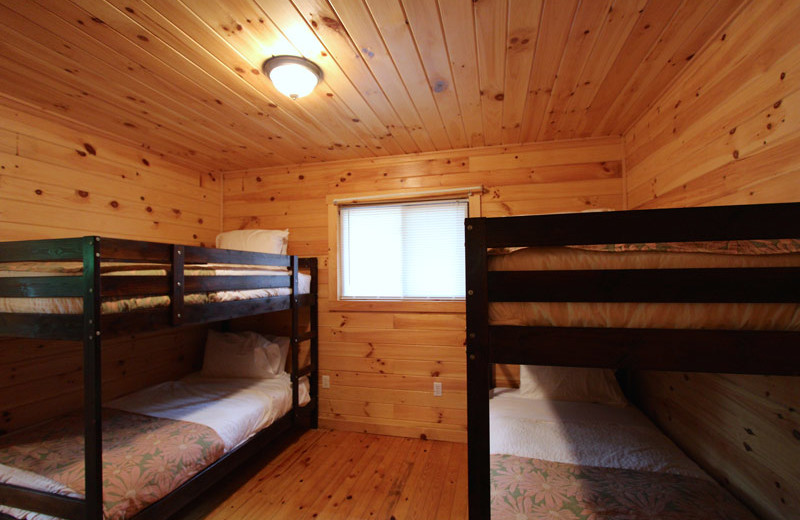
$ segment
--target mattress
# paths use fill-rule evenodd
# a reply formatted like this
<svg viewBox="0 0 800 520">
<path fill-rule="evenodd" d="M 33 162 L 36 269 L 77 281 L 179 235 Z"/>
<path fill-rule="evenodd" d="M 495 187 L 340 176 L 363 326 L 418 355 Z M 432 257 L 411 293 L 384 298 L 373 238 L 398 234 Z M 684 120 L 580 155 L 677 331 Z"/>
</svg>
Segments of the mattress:
<svg viewBox="0 0 800 520">
<path fill-rule="evenodd" d="M 78 297 L 44 298 L 15 298 L 0 298 L 0 312 L 11 313 L 55 314 L 81 314 L 83 310 L 83 299 Z M 78 262 L 21 262 L 17 263 L 0 263 L 0 278 L 23 277 L 80 276 L 82 272 L 82 264 Z M 184 276 L 285 276 L 292 273 L 284 268 L 266 266 L 235 266 L 224 264 L 205 264 L 201 265 L 186 265 Z M 183 303 L 190 305 L 263 298 L 291 294 L 291 288 L 285 287 L 259 289 L 194 293 L 185 294 Z M 170 297 L 166 295 L 131 297 L 104 300 L 101 304 L 101 313 L 108 314 L 166 307 L 170 305 Z M 168 276 L 167 266 L 160 264 L 108 263 L 101 266 L 101 276 Z M 299 273 L 298 288 L 301 294 L 309 294 L 311 277 L 304 273 Z"/>
<path fill-rule="evenodd" d="M 284 415 L 291 409 L 292 393 L 289 374 L 283 373 L 272 379 L 231 379 L 209 378 L 194 374 L 181 380 L 159 384 L 107 403 L 103 411 L 104 467 L 104 504 L 107 518 L 119 519 L 126 518 L 169 493 L 202 469 Z M 31 488 L 79 497 L 83 497 L 83 423 L 78 413 L 0 437 L 0 481 Z M 1 511 L 25 520 L 46 520 L 50 516 L 0 507 Z M 300 380 L 300 405 L 309 403 L 307 377 Z"/>
<path fill-rule="evenodd" d="M 199 374 L 192 374 L 180 380 L 158 384 L 109 402 L 106 407 L 149 416 L 199 423 L 213 429 L 223 440 L 226 453 L 241 444 L 258 431 L 268 426 L 288 412 L 292 407 L 291 381 L 288 373 L 283 372 L 273 379 L 237 379 L 204 377 Z M 308 379 L 304 377 L 299 382 L 299 402 L 301 406 L 309 403 Z"/>
<path fill-rule="evenodd" d="M 671 473 L 701 478 L 708 478 L 704 472 L 680 450 L 634 406 L 615 406 L 596 403 L 560 401 L 520 397 L 518 389 L 495 389 L 495 397 L 490 400 L 490 453 L 503 454 L 580 465 Z"/>
<path fill-rule="evenodd" d="M 492 520 L 568 518 L 574 520 L 588 520 L 601 518 L 681 520 L 698 519 L 755 520 L 754 516 L 725 490 L 704 473 L 635 408 L 580 402 L 538 400 L 518 397 L 516 390 L 506 390 L 490 400 L 490 469 L 492 476 L 491 496 Z"/>
<path fill-rule="evenodd" d="M 493 325 L 540 326 L 723 329 L 766 330 L 800 330 L 800 304 L 694 303 L 647 303 L 491 302 L 489 306 L 489 322 Z M 683 244 L 634 245 L 630 247 L 606 246 L 595 248 L 552 247 L 526 248 L 508 254 L 490 255 L 489 270 L 498 271 L 619 269 L 716 268 L 751 267 L 800 267 L 800 254 L 794 241 L 764 244 L 756 240 L 737 248 L 688 246 Z"/>
</svg>

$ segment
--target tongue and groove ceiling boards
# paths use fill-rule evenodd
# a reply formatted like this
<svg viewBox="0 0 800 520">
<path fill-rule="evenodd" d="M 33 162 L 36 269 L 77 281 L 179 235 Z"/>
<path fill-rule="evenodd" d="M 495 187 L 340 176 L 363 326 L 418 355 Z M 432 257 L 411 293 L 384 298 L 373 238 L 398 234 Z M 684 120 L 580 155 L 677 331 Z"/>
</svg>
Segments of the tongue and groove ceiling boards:
<svg viewBox="0 0 800 520">
<path fill-rule="evenodd" d="M 60 0 L 0 0 L 0 105 L 45 116 L 66 124 L 89 127 L 189 167 L 220 171 L 324 161 L 623 134 L 739 8 L 744 0 Z M 279 94 L 260 70 L 264 59 L 279 54 L 302 55 L 316 62 L 324 72 L 323 82 L 310 96 L 294 101 Z"/>
</svg>

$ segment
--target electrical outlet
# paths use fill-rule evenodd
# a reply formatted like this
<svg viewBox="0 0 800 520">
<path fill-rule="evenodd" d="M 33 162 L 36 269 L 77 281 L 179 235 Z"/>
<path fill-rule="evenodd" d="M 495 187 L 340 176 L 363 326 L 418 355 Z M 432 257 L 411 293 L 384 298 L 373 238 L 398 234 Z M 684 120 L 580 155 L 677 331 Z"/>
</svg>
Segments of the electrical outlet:
<svg viewBox="0 0 800 520">
<path fill-rule="evenodd" d="M 442 383 L 440 382 L 434 382 L 433 385 L 433 395 L 438 397 L 442 396 Z"/>
<path fill-rule="evenodd" d="M 328 375 L 322 375 L 322 388 L 326 389 L 330 388 L 330 376 Z"/>
</svg>

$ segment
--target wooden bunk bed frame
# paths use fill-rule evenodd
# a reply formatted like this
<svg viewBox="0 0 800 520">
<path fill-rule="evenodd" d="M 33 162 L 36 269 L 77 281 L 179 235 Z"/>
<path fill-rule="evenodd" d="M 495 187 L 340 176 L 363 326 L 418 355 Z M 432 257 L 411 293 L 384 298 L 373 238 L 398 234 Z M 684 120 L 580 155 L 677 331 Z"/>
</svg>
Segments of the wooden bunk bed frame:
<svg viewBox="0 0 800 520">
<path fill-rule="evenodd" d="M 279 437 L 301 428 L 317 428 L 318 312 L 317 305 L 318 267 L 316 258 L 301 259 L 296 256 L 289 256 L 87 236 L 79 238 L 10 242 L 0 244 L 0 262 L 83 261 L 83 275 L 66 277 L 26 277 L 0 278 L 0 297 L 83 297 L 83 313 L 75 315 L 0 313 L 0 336 L 79 341 L 83 343 L 85 458 L 85 500 L 0 483 L 0 503 L 71 520 L 103 520 L 101 412 L 101 339 L 137 332 L 213 322 L 291 309 L 291 359 L 292 407 L 290 412 L 200 472 L 171 493 L 138 513 L 136 520 L 160 520 L 173 515 L 214 484 Z M 184 265 L 205 263 L 288 267 L 292 273 L 285 276 L 184 276 Z M 186 292 L 291 287 L 291 295 L 192 305 L 183 304 Z M 123 297 L 133 295 L 170 295 L 169 307 L 101 315 L 101 299 L 108 297 Z M 102 262 L 149 262 L 169 265 L 169 276 L 114 276 L 100 277 Z M 305 376 L 309 378 L 311 401 L 303 407 L 298 406 L 298 381 Z M 298 273 L 301 268 L 311 272 L 310 294 L 299 294 Z M 299 367 L 299 344 L 310 339 L 310 366 Z M 299 309 L 310 308 L 310 331 L 299 331 Z"/>
<path fill-rule="evenodd" d="M 800 203 L 740 206 L 732 206 L 466 219 L 467 355 L 468 402 L 469 518 L 475 520 L 490 519 L 489 390 L 493 387 L 494 363 L 752 374 L 800 375 L 800 331 L 756 331 L 494 326 L 488 322 L 489 301 L 550 302 L 800 302 L 800 268 L 792 268 L 542 271 L 508 272 L 488 271 L 487 248 L 633 243 L 800 238 Z"/>
</svg>

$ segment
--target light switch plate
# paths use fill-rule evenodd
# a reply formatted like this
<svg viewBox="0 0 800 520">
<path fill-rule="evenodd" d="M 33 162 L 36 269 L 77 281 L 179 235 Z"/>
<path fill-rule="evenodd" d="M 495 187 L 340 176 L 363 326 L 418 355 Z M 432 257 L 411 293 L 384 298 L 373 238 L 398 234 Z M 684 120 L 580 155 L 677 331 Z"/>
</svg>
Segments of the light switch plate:
<svg viewBox="0 0 800 520">
<path fill-rule="evenodd" d="M 321 383 L 323 388 L 327 389 L 330 388 L 330 376 L 328 375 L 322 375 L 322 381 Z"/>
<path fill-rule="evenodd" d="M 442 396 L 442 383 L 440 382 L 434 382 L 433 385 L 433 392 L 434 396 Z"/>
</svg>

